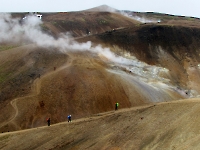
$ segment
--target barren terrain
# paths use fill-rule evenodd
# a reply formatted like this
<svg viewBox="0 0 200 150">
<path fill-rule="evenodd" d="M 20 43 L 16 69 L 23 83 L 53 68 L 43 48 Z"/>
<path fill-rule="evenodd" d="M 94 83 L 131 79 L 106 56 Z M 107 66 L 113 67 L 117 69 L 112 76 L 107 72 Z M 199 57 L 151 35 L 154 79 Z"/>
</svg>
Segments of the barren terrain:
<svg viewBox="0 0 200 150">
<path fill-rule="evenodd" d="M 37 36 L 31 35 L 40 40 L 29 40 L 14 42 L 14 38 L 9 41 L 1 41 L 0 50 L 0 144 L 0 149 L 127 149 L 199 149 L 199 123 L 200 91 L 199 87 L 200 63 L 200 22 L 198 18 L 168 15 L 156 13 L 139 13 L 127 11 L 128 16 L 118 12 L 99 11 L 103 8 L 99 7 L 85 11 L 60 13 L 44 13 L 42 23 L 36 28 Z M 26 34 L 26 22 L 20 21 L 20 25 L 25 29 L 21 31 L 22 37 Z M 13 18 L 23 17 L 25 13 L 12 14 Z M 72 114 L 72 123 L 66 122 L 68 114 Z M 46 118 L 51 117 L 51 127 L 47 126 Z M 115 102 L 119 102 L 119 110 L 114 111 Z M 146 22 L 141 22 L 135 17 L 145 18 Z M 64 35 L 68 31 L 71 35 Z M 50 43 L 45 39 L 51 39 Z"/>
</svg>

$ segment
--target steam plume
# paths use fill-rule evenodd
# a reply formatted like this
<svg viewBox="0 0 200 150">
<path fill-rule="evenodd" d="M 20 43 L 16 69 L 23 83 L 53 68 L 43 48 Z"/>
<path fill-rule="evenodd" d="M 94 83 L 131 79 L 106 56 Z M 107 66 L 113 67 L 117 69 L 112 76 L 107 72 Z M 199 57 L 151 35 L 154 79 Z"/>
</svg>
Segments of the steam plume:
<svg viewBox="0 0 200 150">
<path fill-rule="evenodd" d="M 62 51 L 89 51 L 97 53 L 104 56 L 105 57 L 114 62 L 123 64 L 126 63 L 131 63 L 129 60 L 122 57 L 118 57 L 113 53 L 111 52 L 109 48 L 102 48 L 102 46 L 92 47 L 92 43 L 90 41 L 83 43 L 79 43 L 75 41 L 71 38 L 69 33 L 61 34 L 59 38 L 55 39 L 55 38 L 45 33 L 41 30 L 42 21 L 38 18 L 32 15 L 31 15 L 27 17 L 23 20 L 19 18 L 12 18 L 10 14 L 1 13 L 0 16 L 0 43 L 5 42 L 9 42 L 11 41 L 16 43 L 21 42 L 30 42 L 42 47 L 54 47 L 59 49 Z"/>
<path fill-rule="evenodd" d="M 125 16 L 138 21 L 142 23 L 157 23 L 162 21 L 159 19 L 149 19 L 145 17 L 143 17 L 136 15 L 132 15 L 132 13 L 130 12 L 128 13 L 124 11 L 120 11 L 120 15 L 121 14 Z"/>
</svg>

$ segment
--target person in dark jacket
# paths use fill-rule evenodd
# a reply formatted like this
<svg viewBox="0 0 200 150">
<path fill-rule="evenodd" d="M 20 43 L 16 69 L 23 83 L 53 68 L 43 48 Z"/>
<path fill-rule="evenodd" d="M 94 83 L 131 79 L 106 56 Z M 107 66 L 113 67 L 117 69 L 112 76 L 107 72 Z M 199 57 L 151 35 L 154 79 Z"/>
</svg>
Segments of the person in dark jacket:
<svg viewBox="0 0 200 150">
<path fill-rule="evenodd" d="M 68 122 L 71 122 L 71 115 L 69 115 L 68 118 Z"/>
<path fill-rule="evenodd" d="M 50 118 L 47 119 L 48 126 L 50 126 Z"/>
</svg>

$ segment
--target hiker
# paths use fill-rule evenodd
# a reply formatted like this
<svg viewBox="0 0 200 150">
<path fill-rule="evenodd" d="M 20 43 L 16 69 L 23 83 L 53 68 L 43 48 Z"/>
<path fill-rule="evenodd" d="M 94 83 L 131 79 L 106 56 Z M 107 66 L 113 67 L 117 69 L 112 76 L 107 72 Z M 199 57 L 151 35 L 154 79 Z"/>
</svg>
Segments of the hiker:
<svg viewBox="0 0 200 150">
<path fill-rule="evenodd" d="M 115 103 L 115 110 L 118 110 L 119 103 Z"/>
<path fill-rule="evenodd" d="M 48 126 L 50 126 L 50 118 L 47 119 Z"/>
<path fill-rule="evenodd" d="M 71 122 L 71 115 L 69 115 L 68 118 L 68 122 Z"/>
</svg>

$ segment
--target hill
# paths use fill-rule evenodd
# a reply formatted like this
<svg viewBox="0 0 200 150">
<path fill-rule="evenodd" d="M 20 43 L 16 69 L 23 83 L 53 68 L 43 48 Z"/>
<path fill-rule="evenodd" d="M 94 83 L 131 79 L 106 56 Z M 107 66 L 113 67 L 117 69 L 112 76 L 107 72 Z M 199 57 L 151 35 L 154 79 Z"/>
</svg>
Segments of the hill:
<svg viewBox="0 0 200 150">
<path fill-rule="evenodd" d="M 104 32 L 108 30 L 112 30 L 114 28 L 125 27 L 133 25 L 138 24 L 138 21 L 128 18 L 120 14 L 116 13 L 108 12 L 85 11 L 82 11 L 78 12 L 71 12 L 50 14 L 44 14 L 43 17 L 44 24 L 43 25 L 43 29 L 47 31 L 56 36 L 57 35 L 58 36 L 57 32 L 58 33 L 63 32 L 70 32 L 73 37 L 87 36 L 88 35 L 92 34 L 96 34 Z"/>
<path fill-rule="evenodd" d="M 110 149 L 112 150 L 117 149 L 127 150 L 132 149 L 150 149 L 154 150 L 161 149 L 199 149 L 199 120 L 199 99 L 189 99 L 187 100 L 178 101 L 167 103 L 162 103 L 154 105 L 149 105 L 142 107 L 138 107 L 125 109 L 121 109 L 115 112 L 113 111 L 75 120 L 70 123 L 66 122 L 61 123 L 50 126 L 36 128 L 32 129 L 0 134 L 1 149 L 15 149 L 15 148 L 23 150 L 28 149 L 70 149 Z"/>
<path fill-rule="evenodd" d="M 84 10 L 82 11 L 95 12 L 117 12 L 118 10 L 107 5 L 100 5 L 102 6 L 98 6 L 90 9 Z"/>
<path fill-rule="evenodd" d="M 161 20 L 161 22 L 140 22 L 131 17 L 118 12 L 95 11 L 91 10 L 86 11 L 58 13 L 44 13 L 42 20 L 38 20 L 31 16 L 25 21 L 17 17 L 25 15 L 24 13 L 3 16 L 0 21 L 5 32 L 0 38 L 0 112 L 0 131 L 4 132 L 0 135 L 1 148 L 10 149 L 14 146 L 25 150 L 28 146 L 32 149 L 41 149 L 45 147 L 49 149 L 83 149 L 87 148 L 96 149 L 137 149 L 180 148 L 187 140 L 190 148 L 198 148 L 198 143 L 195 142 L 198 137 L 198 126 L 190 123 L 195 120 L 198 116 L 199 99 L 188 99 L 199 96 L 199 66 L 200 62 L 199 49 L 200 37 L 199 20 L 195 18 L 179 17 L 161 14 L 137 13 L 151 20 Z M 20 140 L 12 145 L 7 145 L 12 139 L 27 136 L 26 140 L 32 138 L 35 132 L 39 135 L 31 145 L 20 145 Z M 70 124 L 62 123 L 70 113 L 75 121 Z M 52 125 L 48 128 L 40 126 L 46 126 L 46 120 L 50 116 Z M 121 110 L 114 112 L 114 105 L 118 101 Z M 72 130 L 65 132 L 65 125 Z M 170 127 L 166 130 L 166 123 Z M 187 120 L 192 119 L 189 124 Z M 12 133 L 4 133 L 8 132 L 17 131 Z M 49 135 L 47 140 L 45 135 Z"/>
</svg>

